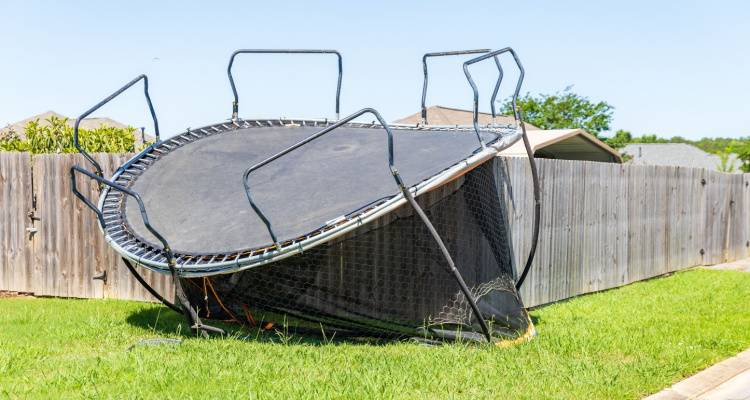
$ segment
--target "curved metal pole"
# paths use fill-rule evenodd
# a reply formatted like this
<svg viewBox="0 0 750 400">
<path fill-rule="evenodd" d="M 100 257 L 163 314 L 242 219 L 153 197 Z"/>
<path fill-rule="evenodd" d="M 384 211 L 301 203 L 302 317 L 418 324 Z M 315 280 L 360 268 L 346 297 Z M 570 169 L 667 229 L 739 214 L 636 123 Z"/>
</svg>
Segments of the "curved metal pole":
<svg viewBox="0 0 750 400">
<path fill-rule="evenodd" d="M 277 248 L 281 247 L 268 220 L 254 202 L 250 193 L 248 177 L 254 171 L 332 131 L 366 113 L 374 115 L 387 134 L 388 164 L 395 181 L 404 196 L 423 222 L 438 245 L 448 265 L 448 270 L 454 277 L 459 285 L 461 291 L 469 303 L 475 316 L 480 324 L 482 330 L 489 343 L 493 340 L 488 326 L 477 305 L 476 300 L 464 281 L 443 241 L 429 219 L 416 201 L 408 188 L 404 183 L 394 163 L 393 146 L 393 135 L 391 129 L 379 113 L 371 108 L 364 108 L 328 127 L 248 168 L 243 175 L 243 183 L 247 197 L 252 207 L 264 222 Z"/>
<path fill-rule="evenodd" d="M 166 306 L 176 312 L 182 314 L 184 313 L 182 308 L 167 300 L 156 291 L 153 287 L 148 284 L 145 280 L 137 271 L 130 261 L 126 258 L 122 258 L 123 262 L 134 277 L 149 293 Z"/>
<path fill-rule="evenodd" d="M 478 123 L 478 91 L 469 71 L 468 68 L 471 64 L 485 60 L 490 57 L 495 57 L 507 52 L 511 54 L 519 70 L 519 77 L 512 98 L 512 104 L 515 121 L 520 125 L 522 131 L 522 137 L 529 161 L 532 177 L 534 192 L 534 202 L 535 206 L 531 248 L 528 255 L 526 263 L 522 271 L 516 284 L 516 288 L 520 289 L 527 276 L 533 262 L 537 246 L 540 227 L 539 227 L 541 212 L 541 193 L 538 173 L 533 153 L 522 117 L 520 109 L 517 104 L 517 101 L 523 81 L 525 75 L 525 71 L 515 51 L 509 47 L 488 53 L 465 62 L 463 68 L 468 81 L 472 88 L 474 96 L 474 117 L 473 122 L 476 133 L 479 135 Z"/>
<path fill-rule="evenodd" d="M 479 96 L 477 87 L 469 71 L 468 67 L 473 64 L 487 59 L 492 57 L 496 57 L 504 53 L 509 52 L 511 53 L 519 69 L 520 73 L 513 96 L 512 101 L 514 109 L 514 116 L 516 121 L 520 121 L 520 117 L 516 108 L 516 102 L 524 77 L 524 70 L 516 54 L 512 48 L 508 47 L 503 49 L 494 51 L 464 62 L 463 67 L 464 73 L 473 91 L 473 125 L 477 136 L 482 144 L 485 148 L 485 143 L 481 138 L 478 125 L 478 106 Z"/>
<path fill-rule="evenodd" d="M 336 54 L 338 61 L 338 74 L 335 109 L 337 121 L 340 115 L 340 97 L 343 71 L 341 54 L 335 50 L 316 50 L 294 49 L 239 49 L 232 53 L 227 69 L 227 72 L 234 98 L 232 112 L 232 120 L 235 121 L 238 119 L 238 94 L 232 73 L 232 67 L 236 56 L 240 54 Z"/>
<path fill-rule="evenodd" d="M 137 77 L 79 116 L 74 125 L 74 145 L 76 148 L 84 157 L 88 161 L 93 165 L 96 170 L 96 174 L 100 177 L 104 176 L 101 166 L 80 146 L 79 139 L 79 125 L 82 120 L 101 107 L 141 80 L 144 80 L 144 93 L 153 121 L 156 138 L 158 143 L 160 140 L 160 135 L 157 118 L 154 109 L 149 93 L 148 86 L 148 77 L 144 74 L 142 74 Z"/>
<path fill-rule="evenodd" d="M 97 213 L 102 228 L 105 228 L 103 215 L 93 203 L 89 200 L 78 190 L 75 175 L 76 172 L 80 173 L 103 184 L 134 198 L 138 204 L 139 210 L 145 226 L 149 231 L 155 237 L 160 241 L 168 258 L 174 258 L 171 249 L 166 240 L 150 223 L 143 201 L 138 193 L 116 183 L 101 177 L 79 166 L 75 165 L 70 170 L 71 187 L 74 194 Z"/>
<path fill-rule="evenodd" d="M 421 125 L 427 125 L 427 116 L 426 99 L 428 80 L 427 58 L 431 57 L 448 56 L 485 53 L 490 51 L 490 49 L 478 49 L 474 50 L 465 50 L 442 52 L 426 53 L 422 59 L 424 78 L 423 83 L 421 103 Z M 499 77 L 496 83 L 492 98 L 491 99 L 493 124 L 496 116 L 495 108 L 494 104 L 503 78 L 503 70 L 498 58 L 494 57 L 496 65 L 498 69 Z"/>
<path fill-rule="evenodd" d="M 491 49 L 475 49 L 473 50 L 464 50 L 440 52 L 433 52 L 424 54 L 422 58 L 424 80 L 423 81 L 421 104 L 421 123 L 425 126 L 427 123 L 427 119 L 426 100 L 428 81 L 428 74 L 427 59 L 433 57 L 454 56 L 472 54 L 479 54 L 489 52 Z"/>
<path fill-rule="evenodd" d="M 499 73 L 499 77 L 490 100 L 491 109 L 492 117 L 493 124 L 494 124 L 497 116 L 496 112 L 496 108 L 495 104 L 504 75 L 504 71 L 503 70 L 500 62 L 497 56 L 494 59 L 496 65 Z"/>
<path fill-rule="evenodd" d="M 243 175 L 243 183 L 248 200 L 256 213 L 264 223 L 276 247 L 281 248 L 278 239 L 273 230 L 271 223 L 253 200 L 250 192 L 249 179 L 249 175 L 256 170 L 310 142 L 334 130 L 366 113 L 372 113 L 385 128 L 388 136 L 388 159 L 389 167 L 393 170 L 393 142 L 392 133 L 385 122 L 377 111 L 371 108 L 366 108 L 358 111 L 295 144 L 279 152 L 248 168 Z"/>
<path fill-rule="evenodd" d="M 116 183 L 108 180 L 76 165 L 70 168 L 71 187 L 74 194 L 96 213 L 102 228 L 104 228 L 103 214 L 95 205 L 78 190 L 75 175 L 76 171 L 102 184 L 110 187 L 134 198 L 137 202 L 144 225 L 154 237 L 161 242 L 166 257 L 168 261 L 168 265 L 175 287 L 175 293 L 182 306 L 181 310 L 193 329 L 199 330 L 203 336 L 207 336 L 207 332 L 211 332 L 224 333 L 221 329 L 205 325 L 201 321 L 196 311 L 192 308 L 182 287 L 176 267 L 176 259 L 172 250 L 167 241 L 150 223 L 143 201 L 138 193 Z"/>
<path fill-rule="evenodd" d="M 516 284 L 516 289 L 519 290 L 526 278 L 533 262 L 538 242 L 538 238 L 540 230 L 541 202 L 541 198 L 539 178 L 533 152 L 526 131 L 525 124 L 521 118 L 520 123 L 523 135 L 522 136 L 529 161 L 532 175 L 534 202 L 534 215 L 531 246 L 526 263 L 520 275 Z"/>
</svg>

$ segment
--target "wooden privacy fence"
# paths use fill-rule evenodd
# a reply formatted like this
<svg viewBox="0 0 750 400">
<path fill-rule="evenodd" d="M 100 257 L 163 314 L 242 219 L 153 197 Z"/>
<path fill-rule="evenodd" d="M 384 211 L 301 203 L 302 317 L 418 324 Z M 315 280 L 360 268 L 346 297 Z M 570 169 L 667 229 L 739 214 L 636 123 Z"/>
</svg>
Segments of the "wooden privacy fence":
<svg viewBox="0 0 750 400">
<path fill-rule="evenodd" d="M 691 266 L 710 264 L 747 257 L 750 238 L 750 174 L 726 174 L 691 168 L 624 165 L 604 163 L 538 159 L 542 187 L 542 218 L 537 257 L 521 293 L 526 306 L 535 306 L 590 292 L 611 288 Z M 70 165 L 86 163 L 80 155 L 37 155 L 32 158 L 26 153 L 0 153 L 0 290 L 32 292 L 39 295 L 98 298 L 153 299 L 130 275 L 113 250 L 105 243 L 94 214 L 71 194 L 69 180 Z M 533 204 L 531 176 L 526 158 L 501 158 L 495 164 L 499 174 L 508 185 L 500 185 L 508 203 L 514 254 L 518 265 L 523 266 L 530 244 Z M 95 154 L 108 175 L 130 155 Z M 144 271 L 144 276 L 160 292 L 169 293 L 172 285 L 166 276 Z M 80 180 L 82 190 L 96 200 L 96 184 Z M 107 283 L 91 278 L 106 271 Z"/>
<path fill-rule="evenodd" d="M 521 292 L 525 305 L 534 306 L 564 299 L 577 295 L 611 288 L 693 266 L 714 264 L 749 257 L 750 223 L 750 174 L 727 174 L 700 169 L 668 166 L 643 166 L 580 161 L 537 159 L 542 189 L 542 212 L 539 245 L 534 263 Z M 530 244 L 532 226 L 533 198 L 530 169 L 527 158 L 502 158 L 497 167 L 509 178 L 508 196 L 514 252 L 517 265 L 523 266 Z"/>
<path fill-rule="evenodd" d="M 133 299 L 153 299 L 132 277 L 117 255 L 106 243 L 99 229 L 95 214 L 73 195 L 70 189 L 70 168 L 73 164 L 87 165 L 82 156 L 70 154 L 56 154 L 34 155 L 32 159 L 28 153 L 0 153 L 0 290 L 31 292 L 37 295 L 68 297 Z M 108 175 L 131 156 L 126 154 L 93 154 Z M 144 278 L 162 293 L 170 293 L 171 283 L 167 276 L 144 271 Z M 95 201 L 98 197 L 95 182 L 78 179 L 79 187 Z M 106 272 L 106 281 L 91 279 Z"/>
</svg>

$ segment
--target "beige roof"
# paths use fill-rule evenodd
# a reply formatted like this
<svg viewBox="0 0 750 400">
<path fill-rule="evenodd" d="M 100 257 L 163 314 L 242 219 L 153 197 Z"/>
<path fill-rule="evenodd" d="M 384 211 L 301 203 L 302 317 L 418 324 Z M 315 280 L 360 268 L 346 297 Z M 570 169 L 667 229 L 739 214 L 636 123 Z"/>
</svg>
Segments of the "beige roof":
<svg viewBox="0 0 750 400">
<path fill-rule="evenodd" d="M 583 160 L 622 163 L 622 161 L 618 152 L 594 136 L 582 129 L 557 129 L 553 130 L 537 130 L 528 132 L 529 141 L 535 157 L 575 160 Z M 520 140 L 499 154 L 506 156 L 527 156 L 524 141 Z"/>
<path fill-rule="evenodd" d="M 8 125 L 0 130 L 0 138 L 12 129 L 17 133 L 19 137 L 24 138 L 24 131 L 27 124 L 32 121 L 39 120 L 40 125 L 45 126 L 49 124 L 46 120 L 51 117 L 64 118 L 68 119 L 67 123 L 72 127 L 76 119 L 67 117 L 53 111 L 48 111 Z M 102 126 L 107 126 L 117 128 L 125 128 L 128 126 L 110 118 L 103 117 L 101 118 L 86 118 L 82 120 L 79 126 L 80 128 L 90 130 L 98 128 Z M 142 143 L 141 138 L 140 131 L 135 131 L 136 143 Z M 146 140 L 153 140 L 152 136 L 146 135 Z"/>
<path fill-rule="evenodd" d="M 427 108 L 427 120 L 430 125 L 471 125 L 473 121 L 473 111 L 467 110 L 438 106 L 431 106 Z M 416 124 L 421 122 L 421 111 L 393 122 L 407 124 Z M 492 123 L 492 119 L 491 114 L 479 112 L 478 118 L 479 124 L 486 125 Z M 499 115 L 496 119 L 498 124 L 511 124 L 515 122 L 512 116 Z M 527 130 L 537 130 L 538 128 L 530 124 L 526 123 Z"/>
</svg>

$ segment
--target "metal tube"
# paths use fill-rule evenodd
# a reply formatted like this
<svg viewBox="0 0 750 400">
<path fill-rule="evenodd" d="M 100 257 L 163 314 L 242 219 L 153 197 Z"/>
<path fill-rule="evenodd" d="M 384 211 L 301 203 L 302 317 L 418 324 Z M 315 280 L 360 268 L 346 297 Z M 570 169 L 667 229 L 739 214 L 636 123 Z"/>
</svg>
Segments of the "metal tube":
<svg viewBox="0 0 750 400">
<path fill-rule="evenodd" d="M 80 173 L 103 184 L 134 198 L 137 202 L 142 219 L 145 226 L 149 231 L 153 235 L 161 242 L 172 278 L 175 286 L 175 293 L 182 306 L 181 311 L 185 316 L 189 323 L 191 328 L 199 330 L 203 336 L 207 336 L 207 331 L 216 332 L 218 328 L 203 325 L 197 313 L 191 306 L 184 292 L 176 266 L 176 259 L 172 250 L 167 241 L 150 223 L 143 201 L 138 193 L 116 183 L 108 180 L 76 165 L 71 168 L 70 173 L 72 189 L 73 193 L 80 199 L 90 208 L 95 211 L 102 227 L 104 230 L 104 222 L 102 212 L 78 190 L 75 177 L 76 172 Z"/>
<path fill-rule="evenodd" d="M 264 223 L 277 249 L 279 249 L 280 245 L 278 239 L 273 230 L 271 223 L 254 201 L 250 192 L 249 175 L 256 170 L 303 146 L 328 133 L 357 118 L 364 114 L 368 113 L 373 114 L 382 126 L 386 129 L 388 145 L 388 162 L 390 167 L 393 167 L 394 160 L 393 155 L 393 140 L 392 133 L 387 124 L 377 111 L 371 108 L 364 108 L 329 126 L 324 129 L 281 151 L 250 167 L 244 172 L 242 180 L 246 195 L 251 206 Z"/>
<path fill-rule="evenodd" d="M 483 141 L 482 141 L 478 125 L 478 100 L 479 96 L 477 87 L 469 71 L 468 67 L 473 64 L 487 59 L 492 57 L 494 58 L 506 52 L 510 52 L 512 55 L 519 69 L 520 73 L 512 99 L 512 103 L 514 108 L 514 117 L 517 122 L 521 119 L 516 109 L 516 102 L 524 77 L 524 69 L 514 50 L 510 46 L 503 49 L 490 52 L 470 60 L 464 62 L 463 67 L 464 73 L 473 91 L 473 124 L 476 134 L 484 147 L 485 145 Z M 496 58 L 496 63 L 499 67 L 499 63 Z"/>
<path fill-rule="evenodd" d="M 539 179 L 538 173 L 534 157 L 522 118 L 520 122 L 523 134 L 522 136 L 529 161 L 532 175 L 534 203 L 534 215 L 532 237 L 531 248 L 530 248 L 526 263 L 521 273 L 515 286 L 518 291 L 525 280 L 532 265 L 538 243 L 538 238 L 540 230 L 541 202 L 541 197 Z"/>
<path fill-rule="evenodd" d="M 427 93 L 428 77 L 427 58 L 434 57 L 452 56 L 472 54 L 479 54 L 489 52 L 491 49 L 477 49 L 473 50 L 460 50 L 456 51 L 434 52 L 424 54 L 422 58 L 423 70 L 424 77 L 421 102 L 421 120 L 423 125 L 427 125 L 426 97 Z"/>
<path fill-rule="evenodd" d="M 488 343 L 492 343 L 492 336 L 487 323 L 481 313 L 474 297 L 464 281 L 462 276 L 456 267 L 454 262 L 449 252 L 441 238 L 429 219 L 414 198 L 408 188 L 406 188 L 397 172 L 394 169 L 394 176 L 402 192 L 417 214 L 425 225 L 435 241 L 438 245 L 448 265 L 448 269 L 453 275 L 479 323 Z"/>
<path fill-rule="evenodd" d="M 340 110 L 340 97 L 343 71 L 341 54 L 335 50 L 324 50 L 288 49 L 239 49 L 232 53 L 227 69 L 227 72 L 234 98 L 232 110 L 232 120 L 235 121 L 238 119 L 238 94 L 232 73 L 232 67 L 236 56 L 240 54 L 336 54 L 338 63 L 338 74 L 335 107 L 336 119 L 339 120 Z"/>
<path fill-rule="evenodd" d="M 79 139 L 79 125 L 82 120 L 95 111 L 134 85 L 140 80 L 144 80 L 144 92 L 149 109 L 153 120 L 156 138 L 158 143 L 160 140 L 160 135 L 158 122 L 149 93 L 148 86 L 148 79 L 146 75 L 142 74 L 137 77 L 79 116 L 74 125 L 74 146 L 84 158 L 92 164 L 96 170 L 97 175 L 101 177 L 103 174 L 101 166 L 80 146 Z"/>
<path fill-rule="evenodd" d="M 135 268 L 130 262 L 129 260 L 123 257 L 122 260 L 128 269 L 135 278 L 149 293 L 166 306 L 176 312 L 181 314 L 184 312 L 181 308 L 167 300 L 162 296 L 151 286 L 147 283 L 143 277 L 139 274 Z"/>
<path fill-rule="evenodd" d="M 474 117 L 473 122 L 476 133 L 479 135 L 478 123 L 478 91 L 469 71 L 468 66 L 491 57 L 495 57 L 507 52 L 511 54 L 519 70 L 519 77 L 512 98 L 512 103 L 514 118 L 520 126 L 522 130 L 522 136 L 529 161 L 532 174 L 533 187 L 534 193 L 534 217 L 531 248 L 528 255 L 526 263 L 522 271 L 516 284 L 516 288 L 520 289 L 532 265 L 538 243 L 538 239 L 540 227 L 541 205 L 541 192 L 538 173 L 536 165 L 524 123 L 522 118 L 521 111 L 517 104 L 517 101 L 525 74 L 523 66 L 515 51 L 511 47 L 507 47 L 483 55 L 467 61 L 464 64 L 463 69 L 469 83 L 472 88 L 474 96 Z"/>
</svg>

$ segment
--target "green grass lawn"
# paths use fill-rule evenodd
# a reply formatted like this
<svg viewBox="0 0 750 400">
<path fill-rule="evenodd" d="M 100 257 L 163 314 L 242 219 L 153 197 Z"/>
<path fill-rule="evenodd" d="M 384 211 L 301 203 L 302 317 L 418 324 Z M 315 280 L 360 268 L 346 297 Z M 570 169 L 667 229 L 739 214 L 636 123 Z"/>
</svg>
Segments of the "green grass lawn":
<svg viewBox="0 0 750 400">
<path fill-rule="evenodd" d="M 143 346 L 127 349 L 142 338 L 179 337 L 180 317 L 160 306 L 135 302 L 20 298 L 0 299 L 0 398 L 75 398 L 79 397 L 132 398 L 375 398 L 637 398 L 659 390 L 718 361 L 750 347 L 750 274 L 730 271 L 694 270 L 548 306 L 531 312 L 539 334 L 531 342 L 506 349 L 478 345 L 456 344 L 432 347 L 406 342 L 379 344 L 325 342 L 251 333 L 226 339 L 203 340 L 185 336 L 182 345 Z"/>
</svg>

